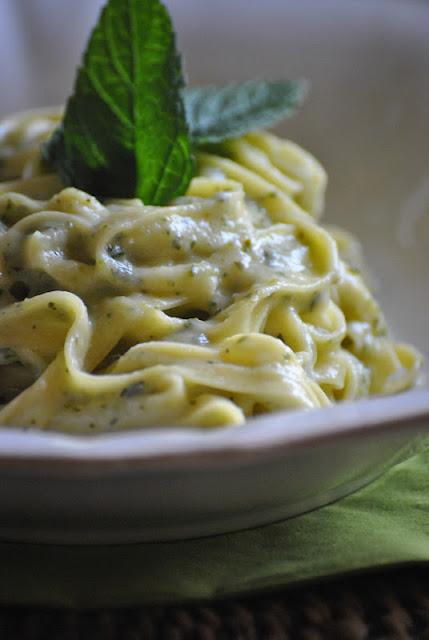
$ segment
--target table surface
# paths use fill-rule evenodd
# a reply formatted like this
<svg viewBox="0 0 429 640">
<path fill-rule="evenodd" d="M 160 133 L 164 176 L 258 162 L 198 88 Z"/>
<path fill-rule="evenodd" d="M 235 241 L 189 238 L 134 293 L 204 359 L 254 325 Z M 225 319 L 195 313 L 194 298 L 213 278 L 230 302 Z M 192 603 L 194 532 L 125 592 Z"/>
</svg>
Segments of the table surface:
<svg viewBox="0 0 429 640">
<path fill-rule="evenodd" d="M 416 566 L 344 578 L 318 584 L 303 585 L 272 593 L 214 603 L 180 606 L 132 608 L 123 610 L 67 611 L 20 608 L 0 608 L 0 638 L 7 640 L 261 640 L 429 640 L 429 567 Z"/>
</svg>

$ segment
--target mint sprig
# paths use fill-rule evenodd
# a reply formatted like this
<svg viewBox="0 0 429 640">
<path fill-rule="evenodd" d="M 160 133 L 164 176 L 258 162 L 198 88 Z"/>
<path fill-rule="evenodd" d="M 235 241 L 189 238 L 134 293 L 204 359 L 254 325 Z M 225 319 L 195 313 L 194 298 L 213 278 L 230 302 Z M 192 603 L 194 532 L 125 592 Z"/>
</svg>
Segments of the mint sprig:
<svg viewBox="0 0 429 640">
<path fill-rule="evenodd" d="M 185 192 L 193 175 L 193 148 L 234 138 L 256 129 L 271 126 L 292 113 L 307 92 L 304 81 L 250 81 L 218 87 L 213 86 L 184 89 L 180 58 L 176 50 L 175 36 L 169 14 L 160 0 L 109 0 L 100 15 L 99 20 L 90 37 L 81 66 L 78 70 L 73 93 L 67 103 L 62 123 L 42 149 L 43 156 L 58 172 L 65 183 L 102 197 L 139 197 L 147 204 L 162 205 Z"/>
<path fill-rule="evenodd" d="M 218 143 L 230 138 L 238 137 L 250 131 L 266 127 L 272 126 L 284 118 L 292 114 L 293 110 L 301 103 L 307 93 L 307 84 L 304 80 L 298 81 L 281 80 L 277 81 L 267 81 L 251 80 L 246 82 L 231 84 L 221 87 L 210 86 L 187 89 L 184 94 L 185 106 L 188 124 L 194 144 L 201 145 L 212 143 Z"/>
<path fill-rule="evenodd" d="M 61 127 L 44 147 L 44 157 L 54 165 L 65 182 L 99 196 L 138 197 L 148 204 L 163 204 L 186 190 L 193 173 L 193 163 L 181 92 L 183 84 L 180 59 L 176 50 L 174 33 L 168 12 L 159 0 L 110 0 L 105 7 L 91 36 L 75 84 L 73 95 L 69 98 Z"/>
</svg>

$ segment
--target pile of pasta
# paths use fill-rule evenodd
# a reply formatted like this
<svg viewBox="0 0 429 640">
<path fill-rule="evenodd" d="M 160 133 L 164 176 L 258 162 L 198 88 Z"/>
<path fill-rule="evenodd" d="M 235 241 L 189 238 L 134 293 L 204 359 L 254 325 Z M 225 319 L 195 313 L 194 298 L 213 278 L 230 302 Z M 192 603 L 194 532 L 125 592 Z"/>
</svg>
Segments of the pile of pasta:
<svg viewBox="0 0 429 640">
<path fill-rule="evenodd" d="M 240 424 L 256 414 L 285 410 L 314 408 L 376 394 L 394 393 L 413 385 L 422 362 L 416 349 L 389 339 L 385 320 L 362 275 L 357 242 L 340 230 L 324 228 L 318 221 L 323 208 L 326 174 L 318 162 L 297 145 L 266 132 L 256 132 L 226 143 L 209 153 L 197 153 L 197 172 L 186 195 L 163 207 L 146 206 L 138 199 L 100 201 L 90 194 L 64 186 L 41 160 L 40 145 L 59 123 L 61 113 L 48 110 L 11 117 L 0 125 L 0 424 L 32 426 L 74 432 L 91 432 L 175 425 L 206 427 Z"/>
</svg>

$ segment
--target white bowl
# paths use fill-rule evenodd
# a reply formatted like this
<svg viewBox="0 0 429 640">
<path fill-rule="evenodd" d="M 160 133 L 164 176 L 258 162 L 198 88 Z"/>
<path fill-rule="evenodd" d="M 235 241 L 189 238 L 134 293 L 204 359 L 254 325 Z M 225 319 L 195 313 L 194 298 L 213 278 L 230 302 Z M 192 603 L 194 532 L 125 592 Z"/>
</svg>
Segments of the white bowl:
<svg viewBox="0 0 429 640">
<path fill-rule="evenodd" d="M 203 3 L 199 0 L 183 0 L 172 7 L 191 78 L 197 84 L 255 77 L 309 77 L 314 89 L 300 114 L 280 127 L 281 132 L 307 147 L 324 162 L 330 176 L 326 219 L 353 231 L 361 240 L 372 271 L 377 277 L 379 297 L 397 336 L 416 345 L 429 359 L 429 209 L 428 132 L 429 76 L 426 69 L 429 56 L 429 5 L 410 1 L 334 0 L 267 1 L 259 3 L 240 0 Z M 3 538 L 53 542 L 126 542 L 206 535 L 265 523 L 301 513 L 351 492 L 376 476 L 415 446 L 417 435 L 429 431 L 429 389 L 421 389 L 392 397 L 372 399 L 307 413 L 284 413 L 256 418 L 240 428 L 211 431 L 164 429 L 86 438 L 11 429 L 0 430 L 0 534 Z"/>
</svg>

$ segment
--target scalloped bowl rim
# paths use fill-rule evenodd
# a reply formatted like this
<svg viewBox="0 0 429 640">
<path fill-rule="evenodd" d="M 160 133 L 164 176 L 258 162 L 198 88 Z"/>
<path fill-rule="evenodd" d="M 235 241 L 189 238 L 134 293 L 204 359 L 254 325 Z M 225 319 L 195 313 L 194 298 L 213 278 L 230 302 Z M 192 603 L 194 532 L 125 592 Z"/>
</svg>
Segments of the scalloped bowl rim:
<svg viewBox="0 0 429 640">
<path fill-rule="evenodd" d="M 206 463 L 237 463 L 237 454 L 241 454 L 247 458 L 281 456 L 292 448 L 308 447 L 334 440 L 356 437 L 373 437 L 376 433 L 409 431 L 411 436 L 429 429 L 429 389 L 415 389 L 394 396 L 376 397 L 360 401 L 346 402 L 317 410 L 280 412 L 253 418 L 241 425 L 206 429 L 160 427 L 141 430 L 83 435 L 6 426 L 0 430 L 0 462 L 49 463 L 55 467 L 57 462 L 69 469 L 76 463 L 93 464 L 119 462 L 130 464 L 149 463 L 175 465 L 194 463 L 200 464 L 203 457 Z"/>
</svg>

